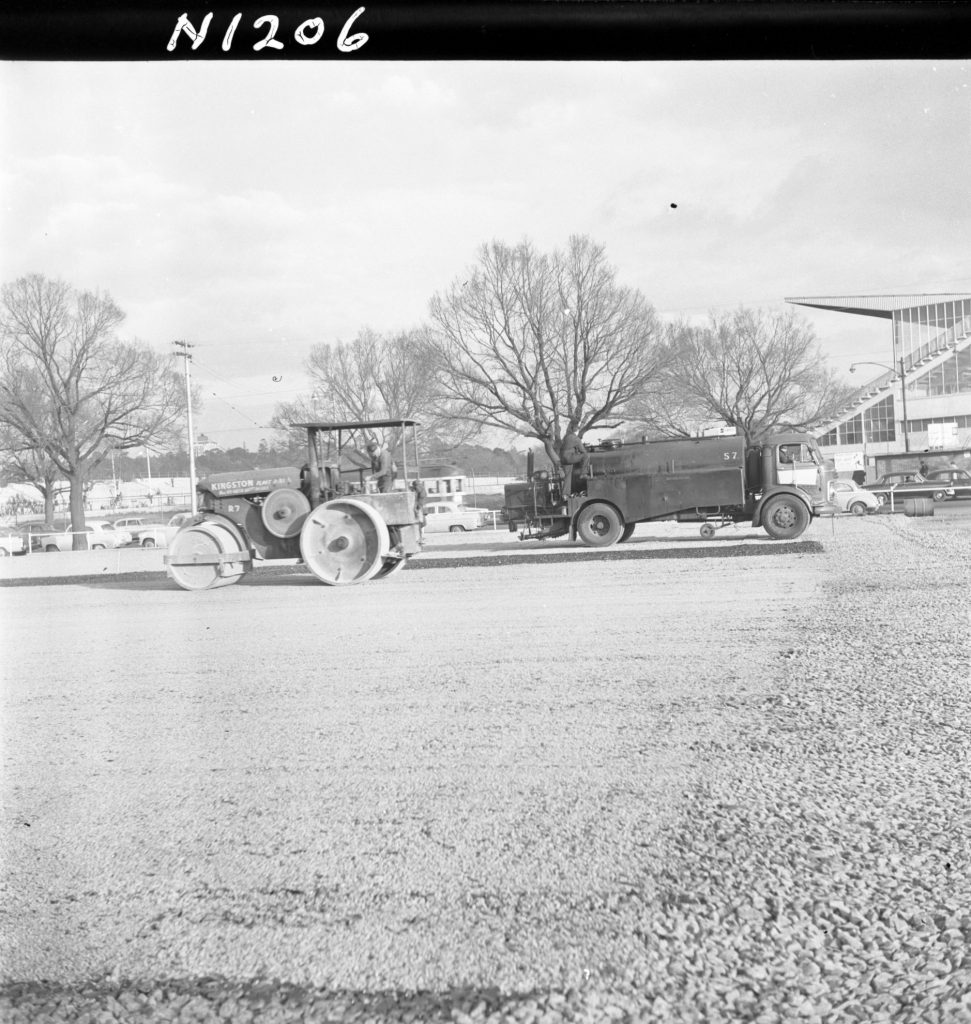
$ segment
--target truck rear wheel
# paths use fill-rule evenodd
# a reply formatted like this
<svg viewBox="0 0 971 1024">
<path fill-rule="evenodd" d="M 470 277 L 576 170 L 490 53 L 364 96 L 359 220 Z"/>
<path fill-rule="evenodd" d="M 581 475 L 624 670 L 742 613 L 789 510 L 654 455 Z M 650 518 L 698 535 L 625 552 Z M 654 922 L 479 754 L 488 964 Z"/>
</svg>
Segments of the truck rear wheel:
<svg viewBox="0 0 971 1024">
<path fill-rule="evenodd" d="M 769 536 L 774 539 L 793 539 L 804 532 L 810 521 L 810 514 L 804 503 L 795 496 L 784 494 L 769 499 L 763 507 L 761 519 L 764 528 Z"/>
<path fill-rule="evenodd" d="M 618 512 L 613 506 L 600 502 L 594 502 L 582 508 L 577 518 L 577 533 L 583 543 L 589 546 L 608 546 L 618 542 L 622 537 L 624 530 L 624 523 Z"/>
<path fill-rule="evenodd" d="M 620 539 L 621 543 L 628 541 L 633 534 L 637 523 L 627 523 L 624 527 Z"/>
</svg>

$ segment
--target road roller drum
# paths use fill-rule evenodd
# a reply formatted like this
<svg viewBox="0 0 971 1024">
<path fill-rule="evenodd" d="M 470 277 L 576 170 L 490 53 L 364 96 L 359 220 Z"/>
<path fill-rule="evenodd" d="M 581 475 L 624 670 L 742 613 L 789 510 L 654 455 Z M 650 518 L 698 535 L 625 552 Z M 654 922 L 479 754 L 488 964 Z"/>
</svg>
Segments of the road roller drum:
<svg viewBox="0 0 971 1024">
<path fill-rule="evenodd" d="M 369 504 L 349 498 L 331 500 L 313 510 L 306 518 L 300 532 L 300 549 L 303 560 L 314 575 L 329 585 L 351 585 L 371 579 L 382 569 L 390 551 L 389 529 L 378 512 Z"/>
<path fill-rule="evenodd" d="M 188 590 L 213 589 L 233 584 L 246 572 L 250 561 L 250 555 L 241 534 L 232 523 L 224 520 L 206 519 L 183 527 L 173 539 L 165 562 L 169 576 L 182 588 Z"/>
</svg>

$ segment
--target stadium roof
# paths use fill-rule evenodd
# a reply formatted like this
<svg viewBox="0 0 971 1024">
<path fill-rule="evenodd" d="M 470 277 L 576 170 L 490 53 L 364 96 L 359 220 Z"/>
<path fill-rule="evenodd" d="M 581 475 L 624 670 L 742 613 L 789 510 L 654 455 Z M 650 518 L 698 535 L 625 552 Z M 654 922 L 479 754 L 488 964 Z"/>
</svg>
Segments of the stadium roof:
<svg viewBox="0 0 971 1024">
<path fill-rule="evenodd" d="M 963 300 L 971 298 L 970 293 L 945 293 L 939 294 L 831 296 L 801 297 L 786 297 L 785 302 L 827 310 L 872 316 L 890 319 L 895 311 L 926 305 Z"/>
<path fill-rule="evenodd" d="M 417 426 L 419 422 L 409 418 L 397 418 L 363 421 L 349 421 L 343 422 L 321 421 L 314 421 L 303 423 L 292 423 L 288 426 L 295 428 L 313 428 L 327 431 L 336 430 L 361 429 L 410 426 Z"/>
</svg>

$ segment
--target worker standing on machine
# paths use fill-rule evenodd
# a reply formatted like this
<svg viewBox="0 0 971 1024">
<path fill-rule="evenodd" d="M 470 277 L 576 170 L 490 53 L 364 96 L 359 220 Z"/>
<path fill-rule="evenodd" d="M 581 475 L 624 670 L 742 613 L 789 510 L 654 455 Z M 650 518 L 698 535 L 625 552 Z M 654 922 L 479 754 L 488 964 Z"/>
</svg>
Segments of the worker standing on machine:
<svg viewBox="0 0 971 1024">
<path fill-rule="evenodd" d="M 416 479 L 410 485 L 415 497 L 415 513 L 419 529 L 419 536 L 423 537 L 424 528 L 426 523 L 426 517 L 424 509 L 424 505 L 427 495 L 426 489 L 423 483 L 420 479 Z"/>
<path fill-rule="evenodd" d="M 371 440 L 365 445 L 370 459 L 372 473 L 366 479 L 374 481 L 379 493 L 391 492 L 394 478 L 394 465 L 390 454 L 384 446 L 379 444 L 376 440 Z"/>
<path fill-rule="evenodd" d="M 573 477 L 582 478 L 586 476 L 589 459 L 589 453 L 576 432 L 571 428 L 563 439 L 560 450 L 560 461 L 563 473 L 562 495 L 564 499 L 573 494 Z M 579 469 L 578 474 L 575 469 Z"/>
</svg>

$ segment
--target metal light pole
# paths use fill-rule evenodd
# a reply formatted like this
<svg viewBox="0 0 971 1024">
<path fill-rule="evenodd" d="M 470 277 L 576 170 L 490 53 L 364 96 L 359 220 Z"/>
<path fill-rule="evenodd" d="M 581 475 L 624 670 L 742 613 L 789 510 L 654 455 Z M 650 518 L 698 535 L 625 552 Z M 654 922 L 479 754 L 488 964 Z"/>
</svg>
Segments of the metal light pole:
<svg viewBox="0 0 971 1024">
<path fill-rule="evenodd" d="M 898 368 L 886 364 L 868 361 L 854 362 L 849 368 L 849 372 L 853 373 L 858 365 L 871 365 L 880 367 L 893 373 L 898 373 L 901 381 L 902 403 L 902 423 L 905 452 L 910 452 L 906 395 L 906 381 L 903 358 L 898 359 Z"/>
<path fill-rule="evenodd" d="M 148 496 L 149 506 L 150 510 L 154 503 L 152 491 L 152 481 L 150 461 L 150 452 L 146 445 L 144 449 L 146 463 L 148 486 Z"/>
<path fill-rule="evenodd" d="M 195 484 L 194 435 L 193 428 L 190 371 L 191 356 L 188 350 L 194 346 L 184 341 L 174 341 L 174 345 L 181 350 L 184 362 L 187 408 L 187 419 L 189 450 L 190 496 L 190 508 L 193 516 L 197 514 L 197 500 Z"/>
</svg>

